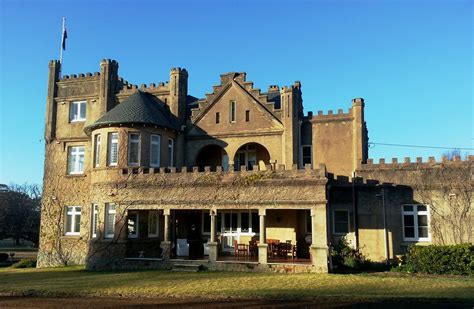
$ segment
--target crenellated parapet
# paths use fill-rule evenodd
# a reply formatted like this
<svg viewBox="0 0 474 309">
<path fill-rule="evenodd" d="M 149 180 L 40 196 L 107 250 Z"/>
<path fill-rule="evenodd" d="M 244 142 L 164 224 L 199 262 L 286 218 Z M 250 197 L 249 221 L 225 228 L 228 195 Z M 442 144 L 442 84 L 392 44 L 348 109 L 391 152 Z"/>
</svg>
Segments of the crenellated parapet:
<svg viewBox="0 0 474 309">
<path fill-rule="evenodd" d="M 117 96 L 128 96 L 134 93 L 138 90 L 154 94 L 162 94 L 169 93 L 169 91 L 168 82 L 159 82 L 157 85 L 156 83 L 142 84 L 140 86 L 132 84 L 126 81 L 122 81 L 122 86 Z"/>
<path fill-rule="evenodd" d="M 332 110 L 328 110 L 326 114 L 322 111 L 318 111 L 316 115 L 312 115 L 314 114 L 309 112 L 307 117 L 311 122 L 316 123 L 321 122 L 342 121 L 350 121 L 353 119 L 352 110 L 353 109 L 349 109 L 347 113 L 346 111 L 345 113 L 343 109 L 338 109 L 336 113 Z"/>
<path fill-rule="evenodd" d="M 283 164 L 274 165 L 270 164 L 263 168 L 258 165 L 254 165 L 251 170 L 242 165 L 239 171 L 234 170 L 232 166 L 228 169 L 226 169 L 222 166 L 206 166 L 202 168 L 197 166 L 189 167 L 183 167 L 179 169 L 175 167 L 162 167 L 158 168 L 138 167 L 120 168 L 120 173 L 122 177 L 127 177 L 130 175 L 153 175 L 158 174 L 163 176 L 176 174 L 193 176 L 200 175 L 233 175 L 237 177 L 244 175 L 267 173 L 273 174 L 277 174 L 281 177 L 293 178 L 298 176 L 305 177 L 326 178 L 326 168 L 324 164 L 321 164 L 316 167 L 312 167 L 310 164 L 306 164 L 303 168 L 299 168 L 297 164 L 287 167 Z"/>
<path fill-rule="evenodd" d="M 63 75 L 60 79 L 59 82 L 72 81 L 72 82 L 79 81 L 85 81 L 96 80 L 99 78 L 100 74 L 100 72 L 96 72 L 92 73 L 90 72 L 86 72 L 88 73 L 83 73 L 67 75 Z"/>
<path fill-rule="evenodd" d="M 368 159 L 366 164 L 362 164 L 360 167 L 361 171 L 373 170 L 382 169 L 392 170 L 403 169 L 415 169 L 432 168 L 436 166 L 442 165 L 451 166 L 457 166 L 469 164 L 474 164 L 474 155 L 470 155 L 463 161 L 460 156 L 455 156 L 450 160 L 446 157 L 442 157 L 442 159 L 437 161 L 433 156 L 429 157 L 425 160 L 421 157 L 417 157 L 415 161 L 412 161 L 410 157 L 405 157 L 403 161 L 393 157 L 390 161 L 384 158 L 380 158 L 376 164 L 373 159 Z"/>
</svg>

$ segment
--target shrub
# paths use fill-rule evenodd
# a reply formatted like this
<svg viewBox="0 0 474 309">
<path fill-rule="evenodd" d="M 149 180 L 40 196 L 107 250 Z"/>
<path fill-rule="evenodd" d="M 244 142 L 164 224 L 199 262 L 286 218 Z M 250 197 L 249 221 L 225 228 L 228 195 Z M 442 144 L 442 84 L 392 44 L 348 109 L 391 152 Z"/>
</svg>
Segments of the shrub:
<svg viewBox="0 0 474 309">
<path fill-rule="evenodd" d="M 8 253 L 0 253 L 0 262 L 4 262 L 8 260 L 9 256 Z"/>
<path fill-rule="evenodd" d="M 21 259 L 20 261 L 16 263 L 11 266 L 13 268 L 32 268 L 36 267 L 36 261 L 29 259 Z"/>
<path fill-rule="evenodd" d="M 415 272 L 433 274 L 445 274 L 468 275 L 474 274 L 474 245 L 468 244 L 464 244 L 460 245 L 440 246 L 437 245 L 421 246 L 409 246 L 406 256 L 406 264 L 401 266 L 404 269 L 409 272 Z"/>
<path fill-rule="evenodd" d="M 335 267 L 339 269 L 359 270 L 364 269 L 369 267 L 370 261 L 365 258 L 358 248 L 352 248 L 345 237 L 342 237 L 336 245 L 332 246 L 331 250 L 331 254 L 332 262 Z"/>
</svg>

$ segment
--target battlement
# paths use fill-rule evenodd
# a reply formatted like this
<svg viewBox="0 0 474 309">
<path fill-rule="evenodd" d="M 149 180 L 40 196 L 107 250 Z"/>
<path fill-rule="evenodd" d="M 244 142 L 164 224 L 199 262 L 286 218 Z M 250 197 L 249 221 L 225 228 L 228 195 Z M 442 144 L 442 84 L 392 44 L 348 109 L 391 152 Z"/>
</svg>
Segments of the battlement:
<svg viewBox="0 0 474 309">
<path fill-rule="evenodd" d="M 268 89 L 268 92 L 279 92 L 279 86 L 277 85 L 270 85 Z"/>
<path fill-rule="evenodd" d="M 185 68 L 177 67 L 173 67 L 175 68 L 171 68 L 170 72 L 170 76 L 172 74 L 180 74 L 178 73 L 185 74 L 187 77 L 188 73 L 187 70 Z"/>
<path fill-rule="evenodd" d="M 88 73 L 83 73 L 67 75 L 63 75 L 60 79 L 60 81 L 67 81 L 76 80 L 78 81 L 94 79 L 98 78 L 100 76 L 100 72 L 96 72 L 92 73 L 90 72 L 86 72 Z"/>
<path fill-rule="evenodd" d="M 118 66 L 118 62 L 116 60 L 108 59 L 102 59 L 100 64 L 101 66 L 104 65 L 114 65 Z"/>
<path fill-rule="evenodd" d="M 56 66 L 61 64 L 59 60 L 50 60 L 49 65 L 50 66 Z"/>
<path fill-rule="evenodd" d="M 379 163 L 374 163 L 373 159 L 368 159 L 366 164 L 362 164 L 360 170 L 386 169 L 414 168 L 422 168 L 424 167 L 429 168 L 439 164 L 451 165 L 471 163 L 474 163 L 474 155 L 469 155 L 465 160 L 461 160 L 461 157 L 456 156 L 450 161 L 447 157 L 443 157 L 440 161 L 436 161 L 435 157 L 430 157 L 424 162 L 422 157 L 417 157 L 415 162 L 412 162 L 410 157 L 405 157 L 403 162 L 399 162 L 398 158 L 392 158 L 390 162 L 384 158 L 379 159 Z"/>
<path fill-rule="evenodd" d="M 318 110 L 317 115 L 313 115 L 313 113 L 312 112 L 308 112 L 308 117 L 307 115 L 308 120 L 312 121 L 313 122 L 322 122 L 338 120 L 344 121 L 348 121 L 352 120 L 353 116 L 352 113 L 352 109 L 350 108 L 346 114 L 343 109 L 338 109 L 336 114 L 333 110 L 328 110 L 326 115 L 322 112 L 324 111 L 319 111 Z"/>
<path fill-rule="evenodd" d="M 155 174 L 163 175 L 161 176 L 179 174 L 183 175 L 187 174 L 194 175 L 229 175 L 240 176 L 263 173 L 278 173 L 281 178 L 292 178 L 296 177 L 311 178 L 326 178 L 326 168 L 323 163 L 316 167 L 312 167 L 310 164 L 306 164 L 302 170 L 295 164 L 286 169 L 285 164 L 280 164 L 274 165 L 270 164 L 260 170 L 259 165 L 254 165 L 252 170 L 248 170 L 245 166 L 242 166 L 240 171 L 235 171 L 232 165 L 229 166 L 229 170 L 226 171 L 222 166 L 217 166 L 213 167 L 207 166 L 203 168 L 203 169 L 197 166 L 191 167 L 184 167 L 180 169 L 173 167 L 169 168 L 163 167 L 159 168 L 133 167 L 124 168 L 120 169 L 120 174 L 124 177 L 136 174 L 140 175 Z"/>
</svg>

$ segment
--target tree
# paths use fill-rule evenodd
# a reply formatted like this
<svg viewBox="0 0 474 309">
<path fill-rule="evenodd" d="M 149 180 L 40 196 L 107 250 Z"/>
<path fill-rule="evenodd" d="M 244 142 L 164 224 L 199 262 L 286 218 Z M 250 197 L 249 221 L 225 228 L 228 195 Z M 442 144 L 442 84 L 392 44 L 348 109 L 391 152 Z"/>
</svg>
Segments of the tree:
<svg viewBox="0 0 474 309">
<path fill-rule="evenodd" d="M 41 198 L 41 192 L 39 186 L 34 184 L 24 184 L 22 185 L 12 184 L 5 190 L 0 190 L 0 239 L 9 238 L 13 238 L 18 246 L 21 239 L 30 241 L 37 245 L 39 241 L 40 208 Z"/>
</svg>

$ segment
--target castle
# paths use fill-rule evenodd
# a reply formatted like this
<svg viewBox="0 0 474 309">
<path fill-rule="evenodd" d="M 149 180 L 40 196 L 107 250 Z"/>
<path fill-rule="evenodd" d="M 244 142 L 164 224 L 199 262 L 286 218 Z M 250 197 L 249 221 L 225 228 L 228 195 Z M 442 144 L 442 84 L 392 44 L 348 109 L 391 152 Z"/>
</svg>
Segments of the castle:
<svg viewBox="0 0 474 309">
<path fill-rule="evenodd" d="M 364 117 L 365 100 L 356 98 L 347 112 L 303 113 L 302 86 L 298 80 L 291 86 L 270 85 L 266 92 L 256 89 L 243 72 L 222 73 L 220 81 L 204 99 L 188 95 L 188 72 L 181 68 L 171 68 L 169 81 L 137 87 L 119 77 L 117 61 L 101 60 L 99 72 L 60 77 L 61 63 L 50 61 L 45 134 L 46 148 L 41 230 L 38 267 L 66 264 L 85 264 L 88 269 L 133 268 L 170 268 L 176 261 L 195 260 L 210 269 L 329 272 L 331 268 L 329 248 L 343 237 L 372 261 L 392 262 L 412 244 L 472 242 L 472 180 L 474 157 L 436 162 L 432 157 L 425 163 L 422 159 L 374 163 L 368 157 L 368 133 Z M 459 207 L 464 207 L 460 218 Z"/>
</svg>

